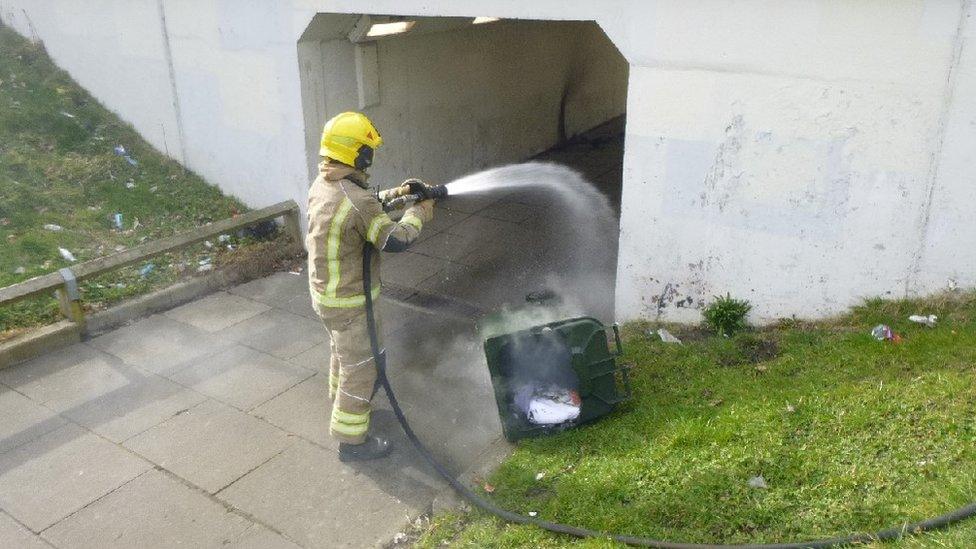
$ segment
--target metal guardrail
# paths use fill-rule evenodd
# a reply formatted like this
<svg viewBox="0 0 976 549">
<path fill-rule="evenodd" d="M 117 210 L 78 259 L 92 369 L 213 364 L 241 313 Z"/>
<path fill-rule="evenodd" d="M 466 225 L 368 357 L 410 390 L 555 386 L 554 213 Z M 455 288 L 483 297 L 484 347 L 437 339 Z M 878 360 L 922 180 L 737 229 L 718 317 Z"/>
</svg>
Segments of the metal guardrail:
<svg viewBox="0 0 976 549">
<path fill-rule="evenodd" d="M 284 218 L 284 229 L 298 248 L 302 247 L 299 207 L 294 200 L 288 200 L 280 203 L 196 228 L 189 231 L 137 246 L 115 254 L 83 262 L 0 289 L 0 307 L 53 291 L 57 293 L 63 315 L 76 324 L 81 331 L 85 331 L 85 319 L 78 289 L 79 282 L 162 254 L 180 250 L 196 243 L 236 230 L 279 217 Z"/>
</svg>

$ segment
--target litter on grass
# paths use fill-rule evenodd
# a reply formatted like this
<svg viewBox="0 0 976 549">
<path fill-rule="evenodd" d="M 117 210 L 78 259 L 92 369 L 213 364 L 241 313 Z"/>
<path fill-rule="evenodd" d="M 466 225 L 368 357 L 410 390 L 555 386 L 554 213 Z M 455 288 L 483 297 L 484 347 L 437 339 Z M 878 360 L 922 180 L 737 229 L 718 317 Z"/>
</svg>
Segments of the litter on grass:
<svg viewBox="0 0 976 549">
<path fill-rule="evenodd" d="M 59 252 L 62 257 L 66 260 L 70 262 L 75 262 L 77 261 L 74 255 L 70 251 L 65 248 L 59 246 Z"/>
<path fill-rule="evenodd" d="M 748 485 L 752 488 L 760 489 L 764 489 L 769 488 L 763 476 L 759 475 L 753 477 L 748 480 Z"/>
<path fill-rule="evenodd" d="M 667 329 L 663 328 L 658 328 L 657 333 L 661 339 L 663 343 L 681 344 L 680 339 L 670 333 Z"/>
<path fill-rule="evenodd" d="M 155 270 L 155 265 L 152 263 L 147 263 L 141 268 L 139 272 L 141 277 L 145 278 L 147 276 Z"/>
<path fill-rule="evenodd" d="M 916 323 L 922 324 L 930 328 L 935 328 L 938 318 L 935 314 L 930 314 L 928 315 L 912 315 L 908 317 L 909 321 Z"/>
<path fill-rule="evenodd" d="M 121 230 L 123 227 L 123 218 L 122 214 L 117 212 L 113 216 L 113 224 L 116 229 Z"/>
<path fill-rule="evenodd" d="M 871 334 L 877 341 L 890 341 L 893 343 L 900 343 L 902 339 L 900 335 L 896 333 L 887 325 L 883 324 L 879 324 L 872 329 Z"/>
<path fill-rule="evenodd" d="M 55 224 L 46 224 L 42 227 L 49 231 L 51 231 L 58 232 L 63 230 L 63 227 L 59 225 Z"/>
<path fill-rule="evenodd" d="M 25 267 L 21 266 L 14 270 L 14 274 L 20 275 L 26 273 L 26 271 Z"/>
</svg>

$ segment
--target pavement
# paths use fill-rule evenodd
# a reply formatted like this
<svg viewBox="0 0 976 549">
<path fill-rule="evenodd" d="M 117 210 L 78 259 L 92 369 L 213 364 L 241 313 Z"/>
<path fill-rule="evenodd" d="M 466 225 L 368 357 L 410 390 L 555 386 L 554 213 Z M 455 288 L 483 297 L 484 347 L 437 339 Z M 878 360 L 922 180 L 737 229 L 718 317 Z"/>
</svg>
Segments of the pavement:
<svg viewBox="0 0 976 549">
<path fill-rule="evenodd" d="M 348 465 L 336 461 L 336 444 L 328 435 L 328 339 L 309 302 L 306 275 L 281 272 L 217 293 L 0 372 L 0 547 L 226 547 L 230 548 L 365 547 L 386 545 L 414 518 L 428 511 L 434 498 L 446 486 L 405 440 L 383 394 L 377 396 L 374 427 L 392 437 L 397 450 L 389 460 Z M 564 258 L 552 257 L 558 233 L 546 234 L 545 228 L 573 223 L 557 206 L 539 195 L 466 196 L 444 202 L 412 250 L 383 258 L 384 295 L 379 304 L 392 384 L 417 433 L 455 474 L 470 468 L 499 438 L 501 429 L 482 352 L 480 328 L 498 311 L 525 308 L 524 294 L 550 285 Z M 599 145 L 580 143 L 541 156 L 577 167 L 618 205 L 622 140 L 615 138 Z M 595 298 L 611 304 L 612 278 Z"/>
</svg>

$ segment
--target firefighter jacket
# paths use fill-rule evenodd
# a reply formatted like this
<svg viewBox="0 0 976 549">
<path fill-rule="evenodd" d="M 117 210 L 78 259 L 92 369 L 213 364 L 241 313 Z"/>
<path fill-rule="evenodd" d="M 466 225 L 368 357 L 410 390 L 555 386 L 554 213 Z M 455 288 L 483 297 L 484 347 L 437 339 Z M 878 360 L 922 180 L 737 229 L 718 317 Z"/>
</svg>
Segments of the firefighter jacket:
<svg viewBox="0 0 976 549">
<path fill-rule="evenodd" d="M 308 232 L 306 237 L 310 291 L 316 311 L 322 316 L 333 316 L 356 309 L 361 310 L 365 304 L 363 292 L 363 246 L 367 241 L 378 250 L 403 251 L 417 238 L 424 223 L 432 218 L 432 204 L 421 202 L 408 208 L 398 223 L 388 216 L 377 197 L 366 188 L 367 174 L 345 165 L 332 162 L 322 162 L 319 167 L 320 174 L 311 185 L 308 202 Z M 377 299 L 380 289 L 380 253 L 374 253 L 371 260 L 370 271 L 373 298 Z"/>
</svg>

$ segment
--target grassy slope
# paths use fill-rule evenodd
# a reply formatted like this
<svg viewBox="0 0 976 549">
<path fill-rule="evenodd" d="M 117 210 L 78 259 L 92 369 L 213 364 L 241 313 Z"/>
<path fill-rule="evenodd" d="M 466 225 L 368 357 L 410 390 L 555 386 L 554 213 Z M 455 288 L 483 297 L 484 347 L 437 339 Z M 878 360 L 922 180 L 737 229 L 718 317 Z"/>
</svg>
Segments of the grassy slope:
<svg viewBox="0 0 976 549">
<path fill-rule="evenodd" d="M 238 203 L 155 150 L 57 68 L 39 47 L 34 46 L 6 27 L 0 26 L 0 287 L 67 266 L 57 247 L 67 247 L 80 261 L 113 253 L 118 246 L 130 247 L 146 239 L 153 239 L 226 217 L 244 208 Z M 85 286 L 88 303 L 111 302 L 168 283 L 179 276 L 176 260 L 163 258 L 155 261 L 156 270 L 142 278 L 135 268 Z M 58 317 L 55 301 L 46 299 L 0 309 L 0 330 L 45 323 Z M 119 143 L 139 162 L 134 168 L 112 150 Z M 125 231 L 114 230 L 110 220 L 115 211 L 123 214 Z M 45 223 L 64 226 L 60 233 L 43 229 Z M 136 218 L 140 225 L 133 229 Z"/>
<path fill-rule="evenodd" d="M 614 416 L 596 424 L 549 438 L 523 442 L 489 481 L 496 487 L 491 497 L 506 508 L 522 512 L 537 511 L 542 518 L 598 529 L 680 541 L 737 543 L 811 539 L 877 529 L 946 512 L 976 499 L 976 293 L 951 298 L 944 296 L 921 302 L 870 302 L 840 320 L 819 324 L 784 326 L 734 340 L 710 338 L 680 346 L 664 344 L 644 334 L 647 326 L 627 326 L 625 361 L 636 365 L 634 384 L 637 399 Z M 477 512 L 437 517 L 418 545 L 470 547 L 613 546 L 605 540 L 579 541 L 545 534 L 533 528 L 504 525 Z M 900 541 L 896 547 L 971 547 L 976 545 L 976 519 L 948 531 Z M 755 364 L 748 360 L 755 338 L 778 341 L 780 356 Z M 887 322 L 906 336 L 900 345 L 875 341 L 867 332 L 878 322 Z M 907 323 L 908 314 L 922 312 L 940 314 L 939 327 L 930 329 Z M 768 489 L 749 488 L 747 481 L 756 474 L 765 477 Z"/>
</svg>

